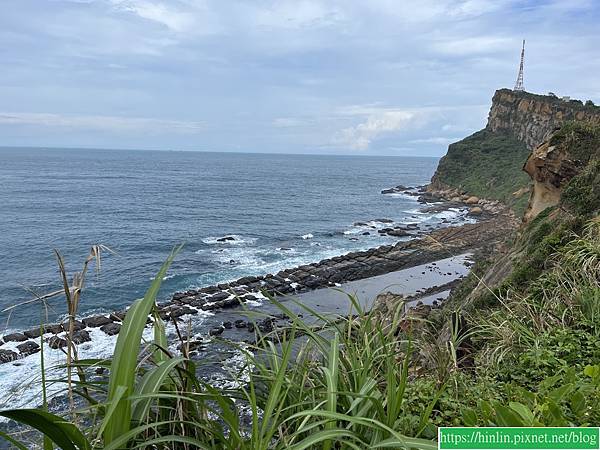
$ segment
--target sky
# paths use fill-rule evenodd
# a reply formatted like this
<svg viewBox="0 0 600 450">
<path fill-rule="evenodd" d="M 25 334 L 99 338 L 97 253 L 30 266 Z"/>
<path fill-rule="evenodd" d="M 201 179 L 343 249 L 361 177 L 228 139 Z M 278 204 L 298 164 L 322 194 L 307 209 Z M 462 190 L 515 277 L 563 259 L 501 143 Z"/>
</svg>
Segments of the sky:
<svg viewBox="0 0 600 450">
<path fill-rule="evenodd" d="M 515 86 L 522 39 L 526 39 L 525 90 L 537 93 L 551 92 L 600 103 L 600 0 L 3 0 L 0 6 L 0 146 L 26 146 L 371 155 L 439 156 L 445 154 L 447 145 L 484 127 L 493 93 L 498 88 Z"/>
</svg>

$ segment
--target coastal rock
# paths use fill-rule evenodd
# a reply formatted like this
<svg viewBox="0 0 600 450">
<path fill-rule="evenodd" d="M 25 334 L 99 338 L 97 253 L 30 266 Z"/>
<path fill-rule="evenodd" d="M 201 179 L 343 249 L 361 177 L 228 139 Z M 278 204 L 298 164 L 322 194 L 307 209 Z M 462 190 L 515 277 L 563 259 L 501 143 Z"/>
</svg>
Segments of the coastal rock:
<svg viewBox="0 0 600 450">
<path fill-rule="evenodd" d="M 86 330 L 79 330 L 73 334 L 73 338 L 72 340 L 74 344 L 80 344 L 91 341 L 91 338 L 89 334 Z"/>
<path fill-rule="evenodd" d="M 230 236 L 225 236 L 217 239 L 216 240 L 216 241 L 221 243 L 224 242 L 229 242 L 237 240 L 234 237 Z"/>
<path fill-rule="evenodd" d="M 12 334 L 5 335 L 3 338 L 4 342 L 23 342 L 28 340 L 27 336 L 26 336 L 22 333 L 10 333 Z"/>
<path fill-rule="evenodd" d="M 47 341 L 48 344 L 50 348 L 55 349 L 63 348 L 67 346 L 67 341 L 64 339 L 57 336 L 51 336 Z"/>
<path fill-rule="evenodd" d="M 108 324 L 112 322 L 112 320 L 105 316 L 101 315 L 96 315 L 98 316 L 94 316 L 82 319 L 83 324 L 87 327 L 96 328 Z"/>
<path fill-rule="evenodd" d="M 99 329 L 108 335 L 111 336 L 115 335 L 119 333 L 121 328 L 121 324 L 113 322 L 102 326 Z"/>
<path fill-rule="evenodd" d="M 46 325 L 42 327 L 38 327 L 28 330 L 23 333 L 27 338 L 34 339 L 40 337 L 42 333 L 48 333 L 57 334 L 63 331 L 62 327 L 59 323 L 54 325 Z"/>
<path fill-rule="evenodd" d="M 85 325 L 80 321 L 76 320 L 73 323 L 73 331 L 79 331 L 85 329 Z M 70 330 L 69 329 L 69 323 L 70 322 L 66 321 L 61 324 L 61 328 L 66 331 Z M 59 333 L 54 333 L 57 334 Z"/>
<path fill-rule="evenodd" d="M 6 363 L 14 361 L 18 358 L 18 354 L 12 350 L 8 350 L 0 349 L 0 363 Z"/>
<path fill-rule="evenodd" d="M 220 327 L 214 327 L 209 330 L 209 335 L 212 336 L 217 336 L 222 334 L 225 329 L 223 326 L 218 326 Z"/>
<path fill-rule="evenodd" d="M 476 216 L 480 215 L 484 212 L 483 211 L 481 207 L 473 207 L 469 209 L 469 215 Z"/>
<path fill-rule="evenodd" d="M 397 186 L 390 188 L 384 189 L 380 192 L 383 194 L 401 193 L 402 192 L 410 194 L 413 192 L 409 190 L 412 189 L 403 185 L 397 185 Z"/>
<path fill-rule="evenodd" d="M 187 306 L 172 306 L 170 309 L 169 314 L 171 318 L 176 319 L 185 315 L 191 315 L 196 314 L 199 312 L 195 309 Z"/>
<path fill-rule="evenodd" d="M 211 296 L 209 299 L 210 302 L 215 302 L 219 301 L 224 300 L 230 297 L 231 294 L 230 294 L 226 292 L 220 292 Z"/>
<path fill-rule="evenodd" d="M 464 200 L 464 202 L 468 205 L 472 205 L 476 204 L 480 201 L 479 197 L 475 196 L 471 196 Z"/>
<path fill-rule="evenodd" d="M 36 342 L 32 341 L 28 341 L 21 344 L 17 345 L 17 349 L 18 349 L 21 355 L 25 356 L 33 354 L 39 351 L 40 351 L 40 347 Z"/>
</svg>

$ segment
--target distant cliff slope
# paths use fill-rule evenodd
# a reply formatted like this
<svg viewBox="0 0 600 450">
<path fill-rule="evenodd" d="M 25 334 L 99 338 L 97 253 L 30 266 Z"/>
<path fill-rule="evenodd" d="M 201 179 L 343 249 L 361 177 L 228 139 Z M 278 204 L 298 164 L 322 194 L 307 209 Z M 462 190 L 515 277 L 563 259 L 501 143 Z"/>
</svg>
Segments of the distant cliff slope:
<svg viewBox="0 0 600 450">
<path fill-rule="evenodd" d="M 452 187 L 480 197 L 500 200 L 514 207 L 517 211 L 522 212 L 528 200 L 525 194 L 530 178 L 521 170 L 531 151 L 554 131 L 568 121 L 577 121 L 600 124 L 600 107 L 589 104 L 585 106 L 580 100 L 563 100 L 551 95 L 546 96 L 514 91 L 507 89 L 500 89 L 494 94 L 486 128 L 456 143 L 450 145 L 446 156 L 442 158 L 432 180 L 430 188 L 436 190 Z"/>
</svg>

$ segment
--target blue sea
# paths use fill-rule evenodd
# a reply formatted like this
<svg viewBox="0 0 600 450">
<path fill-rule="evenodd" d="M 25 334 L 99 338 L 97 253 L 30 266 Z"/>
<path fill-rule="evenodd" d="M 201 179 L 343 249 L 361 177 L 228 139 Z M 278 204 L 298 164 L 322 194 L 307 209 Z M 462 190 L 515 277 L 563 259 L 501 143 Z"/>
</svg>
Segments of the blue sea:
<svg viewBox="0 0 600 450">
<path fill-rule="evenodd" d="M 423 215 L 415 198 L 404 195 L 381 195 L 382 189 L 400 184 L 413 186 L 427 184 L 437 165 L 437 158 L 210 153 L 199 152 L 0 148 L 0 310 L 57 289 L 61 286 L 53 249 L 64 255 L 69 273 L 80 270 L 92 244 L 104 244 L 116 253 L 104 253 L 100 273 L 89 273 L 80 309 L 82 313 L 121 309 L 143 295 L 161 264 L 175 245 L 186 244 L 164 280 L 160 298 L 167 299 L 175 291 L 218 283 L 249 275 L 263 274 L 352 251 L 394 242 L 396 238 L 382 237 L 375 231 L 365 236 L 365 226 L 352 224 L 390 218 L 398 223 L 442 220 L 440 215 Z M 33 302 L 0 314 L 3 330 L 39 324 L 41 307 Z M 49 301 L 50 316 L 65 313 L 62 299 Z M 217 240 L 227 236 L 232 239 L 222 243 Z"/>
</svg>

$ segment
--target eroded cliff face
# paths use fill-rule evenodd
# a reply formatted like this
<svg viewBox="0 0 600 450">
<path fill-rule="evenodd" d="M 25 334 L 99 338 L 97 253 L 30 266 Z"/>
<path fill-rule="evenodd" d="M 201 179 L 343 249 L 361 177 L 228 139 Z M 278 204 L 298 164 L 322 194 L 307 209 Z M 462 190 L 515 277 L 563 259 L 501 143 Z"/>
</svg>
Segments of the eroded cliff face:
<svg viewBox="0 0 600 450">
<path fill-rule="evenodd" d="M 562 126 L 565 122 L 573 120 L 600 124 L 600 107 L 590 106 L 585 106 L 578 100 L 567 101 L 551 96 L 538 95 L 525 92 L 517 92 L 507 89 L 500 89 L 494 94 L 486 128 L 493 132 L 505 132 L 511 134 L 532 150 L 542 143 L 551 133 Z"/>
<path fill-rule="evenodd" d="M 533 182 L 533 184 L 527 208 L 524 214 L 523 221 L 526 224 L 547 208 L 559 204 L 563 187 L 579 172 L 580 164 L 578 161 L 573 161 L 569 156 L 568 149 L 561 145 L 552 145 L 550 141 L 546 141 L 535 149 L 528 158 L 524 166 L 525 172 L 529 174 Z"/>
<path fill-rule="evenodd" d="M 546 208 L 562 204 L 572 210 L 573 214 L 579 214 L 583 211 L 588 212 L 597 208 L 596 201 L 600 187 L 597 182 L 597 163 L 600 159 L 600 126 L 588 122 L 582 121 L 567 124 L 553 134 L 544 142 L 532 151 L 524 166 L 524 170 L 531 178 L 533 185 L 527 208 L 524 215 L 523 222 L 527 224 Z"/>
</svg>

